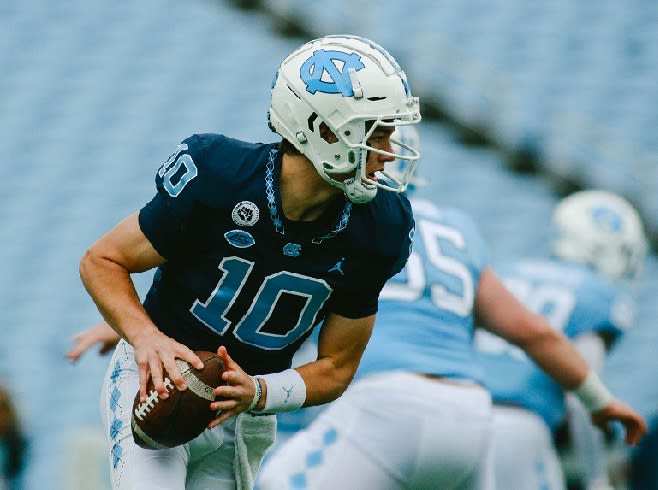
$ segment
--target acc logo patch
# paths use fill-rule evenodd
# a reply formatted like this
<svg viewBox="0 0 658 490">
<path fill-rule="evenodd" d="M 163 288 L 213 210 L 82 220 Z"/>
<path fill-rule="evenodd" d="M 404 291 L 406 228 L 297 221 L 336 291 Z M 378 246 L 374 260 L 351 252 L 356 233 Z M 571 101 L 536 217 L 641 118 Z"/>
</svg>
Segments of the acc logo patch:
<svg viewBox="0 0 658 490">
<path fill-rule="evenodd" d="M 353 97 L 354 93 L 352 83 L 349 76 L 349 69 L 352 68 L 357 71 L 365 68 L 360 56 L 356 53 L 347 53 L 342 51 L 332 50 L 316 50 L 311 57 L 306 60 L 302 65 L 300 69 L 300 75 L 302 80 L 306 85 L 307 91 L 314 95 L 317 92 L 332 94 L 341 94 L 345 97 Z"/>
<path fill-rule="evenodd" d="M 225 233 L 224 236 L 228 243 L 238 248 L 246 248 L 255 244 L 255 240 L 251 234 L 243 230 L 232 230 Z"/>
<path fill-rule="evenodd" d="M 243 201 L 235 205 L 232 211 L 232 219 L 237 225 L 244 226 L 252 226 L 259 220 L 259 209 L 255 203 L 248 201 Z"/>
</svg>

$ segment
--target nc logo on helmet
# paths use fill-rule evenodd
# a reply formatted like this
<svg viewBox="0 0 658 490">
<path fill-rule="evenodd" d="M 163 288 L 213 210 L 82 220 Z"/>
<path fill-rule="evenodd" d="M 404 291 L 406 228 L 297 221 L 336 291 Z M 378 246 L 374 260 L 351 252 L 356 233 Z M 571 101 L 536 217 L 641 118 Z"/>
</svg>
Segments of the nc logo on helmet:
<svg viewBox="0 0 658 490">
<path fill-rule="evenodd" d="M 602 207 L 597 207 L 592 210 L 592 218 L 597 225 L 606 231 L 613 233 L 620 233 L 623 227 L 623 219 L 621 215 L 614 210 L 600 206 Z"/>
<path fill-rule="evenodd" d="M 357 71 L 366 67 L 361 61 L 361 57 L 356 53 L 349 54 L 342 51 L 330 50 L 316 50 L 312 56 L 303 63 L 300 69 L 300 75 L 302 80 L 306 85 L 307 91 L 314 95 L 317 92 L 332 94 L 341 94 L 345 97 L 351 97 L 354 95 L 352 83 L 349 76 L 349 68 L 353 68 Z"/>
</svg>

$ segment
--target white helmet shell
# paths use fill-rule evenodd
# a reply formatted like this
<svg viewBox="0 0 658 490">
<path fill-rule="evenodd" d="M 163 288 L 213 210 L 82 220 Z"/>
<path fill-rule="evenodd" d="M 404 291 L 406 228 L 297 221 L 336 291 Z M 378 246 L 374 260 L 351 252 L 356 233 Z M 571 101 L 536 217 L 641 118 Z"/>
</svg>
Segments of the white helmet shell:
<svg viewBox="0 0 658 490">
<path fill-rule="evenodd" d="M 640 216 L 630 203 L 621 197 L 608 191 L 596 190 L 585 190 L 573 194 L 563 199 L 554 210 L 552 221 L 552 250 L 554 255 L 569 260 L 589 264 L 613 280 L 637 277 L 641 271 L 648 247 Z"/>
<path fill-rule="evenodd" d="M 399 192 L 406 190 L 406 182 L 394 183 L 368 179 L 366 171 L 367 155 L 368 151 L 413 161 L 418 159 L 418 151 L 414 149 L 405 156 L 373 148 L 366 142 L 378 126 L 393 126 L 415 124 L 421 120 L 418 98 L 412 96 L 405 74 L 391 55 L 372 41 L 360 37 L 341 35 L 328 36 L 308 42 L 289 55 L 281 64 L 273 82 L 269 121 L 271 127 L 310 160 L 323 179 L 335 186 L 341 188 L 352 202 L 361 203 L 371 201 L 379 188 Z M 325 123 L 337 138 L 337 142 L 329 142 L 320 135 L 320 124 Z"/>
</svg>

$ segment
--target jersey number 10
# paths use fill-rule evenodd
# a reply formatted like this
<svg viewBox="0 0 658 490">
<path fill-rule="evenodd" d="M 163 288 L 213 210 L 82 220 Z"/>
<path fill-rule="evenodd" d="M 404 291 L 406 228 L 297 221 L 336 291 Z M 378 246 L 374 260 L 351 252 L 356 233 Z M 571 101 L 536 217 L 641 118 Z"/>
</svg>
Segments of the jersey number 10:
<svg viewBox="0 0 658 490">
<path fill-rule="evenodd" d="M 285 271 L 281 271 L 266 277 L 252 301 L 247 312 L 236 325 L 233 333 L 240 341 L 266 349 L 274 350 L 281 349 L 297 340 L 314 325 L 317 314 L 330 295 L 331 289 L 325 281 Z M 224 258 L 219 266 L 224 274 L 206 302 L 195 301 L 190 310 L 192 314 L 208 327 L 222 336 L 231 327 L 231 323 L 226 317 L 228 310 L 233 306 L 253 268 L 253 263 L 235 256 Z M 304 305 L 295 317 L 294 313 L 288 316 L 293 324 L 284 335 L 266 332 L 264 328 L 283 294 L 295 295 L 304 299 Z"/>
</svg>

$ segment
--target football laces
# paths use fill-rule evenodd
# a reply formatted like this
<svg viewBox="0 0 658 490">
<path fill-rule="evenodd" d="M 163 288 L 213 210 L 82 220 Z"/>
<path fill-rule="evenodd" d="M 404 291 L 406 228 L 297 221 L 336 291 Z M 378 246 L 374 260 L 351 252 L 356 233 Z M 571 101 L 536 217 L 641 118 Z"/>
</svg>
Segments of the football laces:
<svg viewBox="0 0 658 490">
<path fill-rule="evenodd" d="M 134 412 L 135 417 L 136 417 L 141 421 L 159 401 L 158 391 L 152 390 L 148 395 L 146 401 L 138 405 Z M 164 384 L 168 391 L 171 391 L 175 387 L 169 378 L 164 378 Z"/>
</svg>

